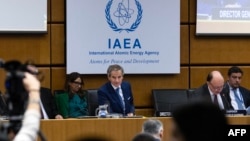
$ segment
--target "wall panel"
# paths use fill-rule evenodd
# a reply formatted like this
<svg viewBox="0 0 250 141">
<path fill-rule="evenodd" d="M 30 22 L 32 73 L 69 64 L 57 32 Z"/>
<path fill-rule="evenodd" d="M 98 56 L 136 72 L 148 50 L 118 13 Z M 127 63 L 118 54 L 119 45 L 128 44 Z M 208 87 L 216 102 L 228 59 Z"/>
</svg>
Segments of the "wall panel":
<svg viewBox="0 0 250 141">
<path fill-rule="evenodd" d="M 181 16 L 180 14 L 181 18 L 180 16 L 181 20 L 181 23 L 188 23 L 189 17 L 188 18 L 189 12 L 189 0 L 182 0 L 180 1 L 181 3 L 180 7 L 181 11 Z"/>
<path fill-rule="evenodd" d="M 51 1 L 53 0 L 47 0 L 47 7 L 48 5 L 47 10 L 47 20 L 49 24 L 51 21 Z"/>
<path fill-rule="evenodd" d="M 64 67 L 52 67 L 51 70 L 51 88 L 53 92 L 53 90 L 64 89 L 64 85 L 66 77 L 66 71 Z"/>
<path fill-rule="evenodd" d="M 189 14 L 190 22 L 191 23 L 193 24 L 196 23 L 196 6 L 197 0 L 188 0 L 190 1 L 189 4 L 190 8 L 188 9 L 190 10 L 189 12 L 190 16 Z"/>
<path fill-rule="evenodd" d="M 50 29 L 48 26 L 48 33 L 36 34 L 0 34 L 0 58 L 4 59 L 5 61 L 14 60 L 18 60 L 22 62 L 24 62 L 28 60 L 32 60 L 35 64 L 50 64 Z"/>
<path fill-rule="evenodd" d="M 193 64 L 239 64 L 237 63 L 244 64 L 249 64 L 250 57 L 249 46 L 250 42 L 249 37 L 235 36 L 205 36 L 199 37 L 201 36 L 195 36 L 195 26 L 191 26 L 190 39 L 190 63 Z"/>
<path fill-rule="evenodd" d="M 135 109 L 135 115 L 142 115 L 146 117 L 150 117 L 154 116 L 154 112 L 155 112 L 153 108 L 145 108 L 141 109 Z"/>
<path fill-rule="evenodd" d="M 224 77 L 224 78 L 226 82 L 228 78 L 227 74 L 228 70 L 231 66 L 198 66 L 196 67 L 191 67 L 190 72 L 191 89 L 192 88 L 196 88 L 204 84 L 206 81 L 207 76 L 210 71 L 217 70 L 221 72 Z M 242 86 L 246 87 L 246 88 L 250 89 L 250 82 L 249 84 L 250 76 L 250 67 L 248 66 L 239 66 L 242 70 L 244 74 L 242 78 Z"/>
<path fill-rule="evenodd" d="M 85 84 L 84 88 L 87 89 L 97 89 L 102 85 L 108 81 L 107 75 L 103 74 L 104 75 L 83 75 L 84 82 Z"/>
<path fill-rule="evenodd" d="M 64 65 L 66 63 L 65 60 L 66 55 L 65 50 L 65 40 L 64 29 L 64 25 L 62 24 L 52 24 L 51 27 L 51 60 L 52 58 L 51 63 L 54 64 L 60 64 Z"/>
<path fill-rule="evenodd" d="M 51 76 L 51 74 L 50 67 L 40 67 L 38 68 L 39 70 L 42 74 L 43 78 L 41 82 L 41 86 L 43 87 L 50 88 L 51 84 L 50 82 Z"/>
<path fill-rule="evenodd" d="M 65 5 L 66 1 L 65 3 L 66 0 L 51 0 L 51 21 L 54 22 L 63 22 L 65 21 L 65 17 L 64 15 L 66 11 L 65 10 Z"/>
<path fill-rule="evenodd" d="M 189 26 L 185 25 L 181 25 L 180 30 L 181 31 L 180 35 L 181 33 L 180 38 L 180 60 L 181 64 L 189 64 Z"/>
</svg>

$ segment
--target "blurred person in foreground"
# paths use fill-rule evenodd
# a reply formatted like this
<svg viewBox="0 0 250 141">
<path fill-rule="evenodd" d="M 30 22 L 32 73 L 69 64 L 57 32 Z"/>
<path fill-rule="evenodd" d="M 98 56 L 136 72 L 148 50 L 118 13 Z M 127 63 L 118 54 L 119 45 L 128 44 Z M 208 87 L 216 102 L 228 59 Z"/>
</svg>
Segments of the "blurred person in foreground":
<svg viewBox="0 0 250 141">
<path fill-rule="evenodd" d="M 82 88 L 84 84 L 82 76 L 77 72 L 72 72 L 67 76 L 65 84 L 65 93 L 55 95 L 55 98 L 58 109 L 60 114 L 65 118 L 76 118 L 82 116 L 87 116 L 88 114 L 87 103 L 86 94 L 87 96 L 87 91 L 82 89 Z"/>
<path fill-rule="evenodd" d="M 109 106 L 109 112 L 112 113 L 118 113 L 123 115 L 124 116 L 133 116 L 134 114 L 134 109 L 133 96 L 130 83 L 128 82 L 123 81 L 124 71 L 124 70 L 120 65 L 114 64 L 115 65 L 110 65 L 107 70 L 107 75 L 109 82 L 106 83 L 98 89 L 98 101 L 99 105 L 103 105 L 108 104 Z"/>
<path fill-rule="evenodd" d="M 199 102 L 195 101 L 197 102 L 193 102 L 186 104 L 185 104 L 173 111 L 173 123 L 171 129 L 171 140 L 169 141 L 224 141 L 226 140 L 227 132 L 228 125 L 227 120 L 223 112 L 215 105 L 211 103 L 207 102 Z"/>
<path fill-rule="evenodd" d="M 40 83 L 35 76 L 29 73 L 25 72 L 24 74 L 25 76 L 23 79 L 23 83 L 25 88 L 27 91 L 29 96 L 28 100 L 28 104 L 26 109 L 24 115 L 21 128 L 13 140 L 16 141 L 36 141 L 38 130 L 39 132 L 41 114 L 40 111 Z M 11 138 L 10 136 L 10 140 L 12 140 Z"/>
<path fill-rule="evenodd" d="M 151 134 L 147 133 L 139 133 L 137 134 L 133 137 L 132 141 L 155 141 L 155 139 Z"/>
<path fill-rule="evenodd" d="M 148 133 L 152 135 L 155 139 L 154 141 L 161 141 L 163 138 L 163 125 L 161 121 L 156 119 L 151 119 L 147 120 L 143 123 L 142 130 L 143 133 Z"/>
</svg>

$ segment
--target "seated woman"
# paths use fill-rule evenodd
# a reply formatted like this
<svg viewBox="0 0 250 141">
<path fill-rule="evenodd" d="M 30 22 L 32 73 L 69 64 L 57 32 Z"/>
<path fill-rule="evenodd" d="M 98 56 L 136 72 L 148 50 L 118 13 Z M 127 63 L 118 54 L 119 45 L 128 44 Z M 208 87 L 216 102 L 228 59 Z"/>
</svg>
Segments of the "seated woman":
<svg viewBox="0 0 250 141">
<path fill-rule="evenodd" d="M 82 87 L 84 84 L 83 80 L 80 74 L 76 72 L 71 72 L 67 77 L 65 84 L 65 93 L 55 95 L 56 103 L 60 114 L 65 118 L 76 118 L 76 117 L 88 115 L 87 103 L 86 96 L 87 92 L 86 90 L 82 90 Z"/>
</svg>

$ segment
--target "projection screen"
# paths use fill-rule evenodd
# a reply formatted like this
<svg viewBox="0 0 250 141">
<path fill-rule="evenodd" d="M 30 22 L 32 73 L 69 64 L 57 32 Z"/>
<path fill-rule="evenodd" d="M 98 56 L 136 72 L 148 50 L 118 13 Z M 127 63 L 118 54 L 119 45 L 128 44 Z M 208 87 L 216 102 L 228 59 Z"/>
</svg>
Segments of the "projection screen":
<svg viewBox="0 0 250 141">
<path fill-rule="evenodd" d="M 199 35 L 219 34 L 226 35 L 230 34 L 231 35 L 249 35 L 250 31 L 250 0 L 197 0 L 197 5 L 196 34 Z"/>
<path fill-rule="evenodd" d="M 0 0 L 0 20 L 1 18 L 0 27 L 0 33 L 47 33 L 47 0 Z"/>
</svg>

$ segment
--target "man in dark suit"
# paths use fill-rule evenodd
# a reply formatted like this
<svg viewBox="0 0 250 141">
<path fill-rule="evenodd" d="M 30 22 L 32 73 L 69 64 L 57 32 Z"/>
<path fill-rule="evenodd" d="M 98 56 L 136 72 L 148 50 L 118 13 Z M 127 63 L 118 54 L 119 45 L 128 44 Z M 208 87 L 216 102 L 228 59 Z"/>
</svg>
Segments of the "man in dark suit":
<svg viewBox="0 0 250 141">
<path fill-rule="evenodd" d="M 231 104 L 235 110 L 244 110 L 250 106 L 250 91 L 247 89 L 241 86 L 240 85 L 242 79 L 243 73 L 243 72 L 239 67 L 235 66 L 232 66 L 228 71 L 228 79 L 226 85 L 225 90 L 228 94 L 227 95 L 229 100 Z"/>
<path fill-rule="evenodd" d="M 56 105 L 52 94 L 51 95 L 51 90 L 47 88 L 41 87 L 40 90 L 40 97 L 41 101 L 40 106 L 41 106 L 42 118 L 45 119 L 63 119 L 63 117 L 59 114 L 58 113 Z"/>
<path fill-rule="evenodd" d="M 99 105 L 101 105 L 108 104 L 110 113 L 119 113 L 124 115 L 125 116 L 133 116 L 134 114 L 134 110 L 133 97 L 131 87 L 129 83 L 127 82 L 123 82 L 123 78 L 124 72 L 123 68 L 119 65 L 115 64 L 116 65 L 110 65 L 108 69 L 107 70 L 107 76 L 109 81 L 99 88 L 98 93 L 98 101 Z"/>
<path fill-rule="evenodd" d="M 222 91 L 224 87 L 224 79 L 222 75 L 219 71 L 213 71 L 209 73 L 207 77 L 207 82 L 200 87 L 195 90 L 193 99 L 198 100 L 203 100 L 207 102 L 211 102 L 219 106 L 220 109 L 224 110 L 228 110 L 232 109 L 232 107 L 228 101 L 226 97 L 226 93 L 225 93 Z"/>
</svg>

